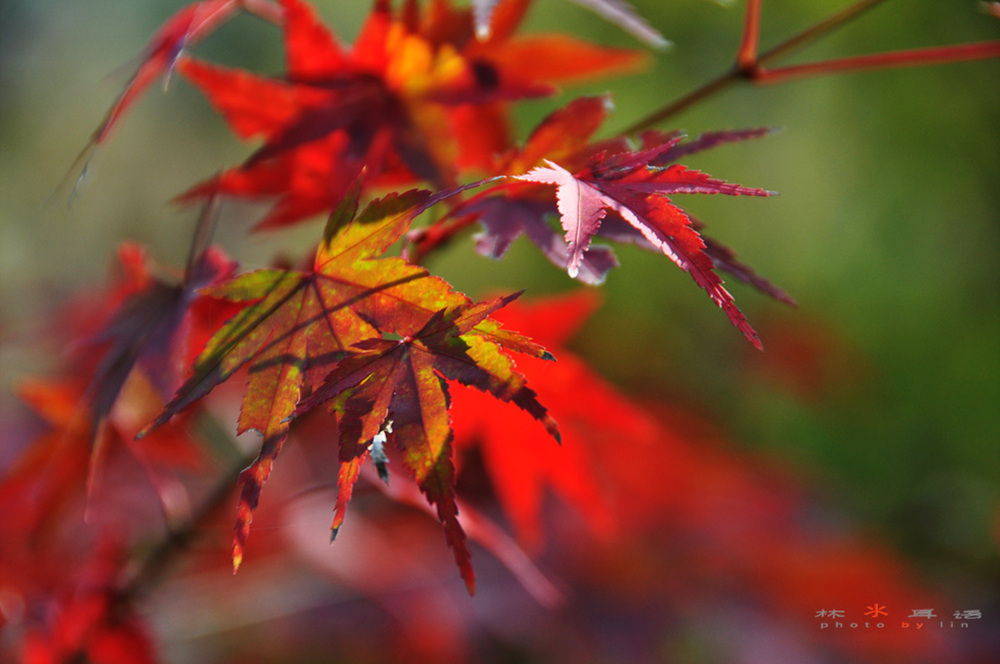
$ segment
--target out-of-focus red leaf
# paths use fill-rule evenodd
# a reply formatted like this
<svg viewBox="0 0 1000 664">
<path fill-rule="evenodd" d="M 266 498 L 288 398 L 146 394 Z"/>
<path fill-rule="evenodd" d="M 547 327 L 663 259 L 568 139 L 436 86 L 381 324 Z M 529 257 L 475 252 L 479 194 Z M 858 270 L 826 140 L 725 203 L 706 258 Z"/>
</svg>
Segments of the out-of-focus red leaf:
<svg viewBox="0 0 1000 664">
<path fill-rule="evenodd" d="M 144 48 L 139 66 L 95 133 L 93 141 L 98 144 L 105 139 L 120 118 L 158 76 L 170 73 L 183 50 L 216 29 L 237 11 L 241 3 L 237 0 L 203 0 L 186 6 L 167 21 L 153 36 Z"/>
<path fill-rule="evenodd" d="M 478 444 L 482 452 L 484 464 L 505 513 L 514 525 L 519 537 L 528 547 L 537 549 L 543 540 L 540 516 L 547 488 L 575 507 L 597 535 L 613 533 L 615 520 L 596 471 L 598 463 L 579 442 L 581 435 L 604 436 L 626 439 L 646 423 L 620 411 L 621 403 L 590 375 L 582 362 L 568 353 L 559 350 L 558 361 L 540 366 L 538 360 L 523 358 L 518 366 L 534 376 L 531 383 L 555 401 L 547 406 L 560 424 L 563 446 L 533 435 L 534 424 L 525 416 L 476 392 L 457 388 L 453 390 L 453 423 L 459 452 L 465 451 Z M 510 327 L 526 322 L 547 346 L 557 348 L 594 309 L 596 301 L 592 295 L 581 293 L 570 299 L 551 302 L 548 309 L 532 308 L 531 312 L 540 318 L 535 321 L 519 306 L 502 317 Z M 593 409 L 596 403 L 601 404 L 600 415 Z"/>
<path fill-rule="evenodd" d="M 547 526 L 562 539 L 550 541 L 551 555 L 568 563 L 561 574 L 571 574 L 605 602 L 646 615 L 655 603 L 662 616 L 683 616 L 704 626 L 714 619 L 698 612 L 722 611 L 733 596 L 750 597 L 781 624 L 800 625 L 809 641 L 865 661 L 946 661 L 955 646 L 937 629 L 917 635 L 900 627 L 912 609 L 946 606 L 941 597 L 921 588 L 911 571 L 878 541 L 853 531 L 830 529 L 807 519 L 814 507 L 789 475 L 770 462 L 735 451 L 717 429 L 697 415 L 676 407 L 643 408 L 625 398 L 561 345 L 595 306 L 591 296 L 576 294 L 524 304 L 515 303 L 498 314 L 503 322 L 531 334 L 559 354 L 559 362 L 536 366 L 530 359 L 518 364 L 559 422 L 565 443 L 548 455 L 545 436 L 521 426 L 519 412 L 481 399 L 467 390 L 453 389 L 455 442 L 461 457 L 478 446 L 498 501 L 524 541 L 537 540 Z M 865 622 L 864 612 L 876 602 L 890 607 L 883 629 L 820 632 L 817 611 L 835 609 L 849 613 L 848 622 Z M 579 521 L 545 509 L 545 492 L 550 491 Z"/>
<path fill-rule="evenodd" d="M 139 617 L 118 601 L 115 584 L 122 557 L 116 548 L 105 544 L 84 570 L 75 572 L 77 588 L 61 588 L 62 595 L 53 598 L 40 624 L 31 624 L 24 640 L 22 660 L 25 664 L 63 664 L 67 662 L 86 661 L 95 664 L 153 664 L 158 661 L 148 629 Z"/>
<path fill-rule="evenodd" d="M 746 368 L 753 376 L 767 385 L 773 385 L 807 401 L 820 401 L 863 384 L 867 370 L 866 363 L 859 350 L 835 331 L 835 327 L 821 320 L 797 317 L 793 319 L 778 318 L 765 323 L 764 334 L 773 341 L 773 349 L 769 344 L 768 361 L 763 361 L 758 357 L 747 357 Z"/>
<path fill-rule="evenodd" d="M 109 456 L 123 451 L 140 463 L 163 502 L 163 508 L 171 515 L 176 489 L 173 473 L 178 470 L 193 470 L 203 467 L 204 457 L 186 433 L 183 419 L 143 441 L 135 441 L 134 437 L 141 427 L 161 406 L 162 402 L 141 374 L 135 374 L 125 385 L 120 398 L 100 428 L 94 428 L 86 407 L 84 387 L 80 381 L 53 383 L 31 381 L 21 384 L 20 395 L 52 428 L 29 445 L 18 459 L 0 478 L 0 497 L 9 509 L 5 518 L 5 530 L 12 546 L 22 545 L 25 539 L 42 535 L 66 516 L 65 509 L 73 506 L 80 507 L 79 499 L 100 485 L 102 465 Z M 97 459 L 91 459 L 94 448 L 101 452 Z"/>
<path fill-rule="evenodd" d="M 235 196 L 278 199 L 260 227 L 277 227 L 333 208 L 364 168 L 368 185 L 426 180 L 440 187 L 454 184 L 461 168 L 486 168 L 509 134 L 504 101 L 551 94 L 553 83 L 634 66 L 638 57 L 632 52 L 591 46 L 572 39 L 552 37 L 515 38 L 511 34 L 522 12 L 503 10 L 505 27 L 483 42 L 474 39 L 471 11 L 455 9 L 447 2 L 434 3 L 421 13 L 413 3 L 394 15 L 387 3 L 377 3 L 353 46 L 345 49 L 308 4 L 299 0 L 283 0 L 288 71 L 284 79 L 272 79 L 183 59 L 178 70 L 205 93 L 241 138 L 262 137 L 266 143 L 242 165 L 224 172 L 217 182 L 198 185 L 180 197 L 188 201 L 216 191 Z"/>
<path fill-rule="evenodd" d="M 281 9 L 267 0 L 200 0 L 184 7 L 165 22 L 147 43 L 139 57 L 139 65 L 76 160 L 70 171 L 70 176 L 80 168 L 78 183 L 85 177 L 89 159 L 96 148 L 106 140 L 123 116 L 156 79 L 162 76 L 169 77 L 184 50 L 196 44 L 229 20 L 241 7 L 273 21 L 281 21 Z"/>
<path fill-rule="evenodd" d="M 204 304 L 197 291 L 232 275 L 237 265 L 216 248 L 206 247 L 194 254 L 183 283 L 172 284 L 151 275 L 145 252 L 136 246 L 127 244 L 119 250 L 126 274 L 136 275 L 129 279 L 137 285 L 129 288 L 131 292 L 111 314 L 108 321 L 88 339 L 88 343 L 102 348 L 89 389 L 92 401 L 91 416 L 96 424 L 108 413 L 115 402 L 122 386 L 135 367 L 140 368 L 165 399 L 176 390 L 189 364 L 192 349 L 197 349 L 198 336 L 211 321 L 213 315 L 225 315 L 223 311 L 213 312 Z"/>
</svg>

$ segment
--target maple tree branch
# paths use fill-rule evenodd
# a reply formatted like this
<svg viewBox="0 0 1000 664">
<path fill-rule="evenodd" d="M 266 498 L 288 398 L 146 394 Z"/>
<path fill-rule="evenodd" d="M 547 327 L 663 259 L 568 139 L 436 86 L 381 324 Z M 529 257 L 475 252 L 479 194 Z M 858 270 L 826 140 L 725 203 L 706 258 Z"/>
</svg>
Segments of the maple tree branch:
<svg viewBox="0 0 1000 664">
<path fill-rule="evenodd" d="M 876 54 L 835 59 L 814 63 L 762 70 L 755 78 L 755 82 L 762 84 L 771 84 L 780 83 L 793 78 L 850 71 L 858 71 L 952 63 L 1000 57 L 1000 41 L 914 49 Z"/>
<path fill-rule="evenodd" d="M 756 64 L 761 65 L 776 59 L 816 41 L 834 30 L 843 26 L 887 0 L 859 0 L 802 31 L 759 55 Z"/>
<path fill-rule="evenodd" d="M 623 135 L 633 134 L 652 127 L 742 80 L 755 80 L 760 74 L 760 66 L 815 41 L 837 28 L 840 27 L 887 0 L 860 0 L 809 27 L 752 59 L 748 57 L 752 48 L 756 51 L 756 42 L 759 35 L 759 12 L 761 0 L 748 0 L 742 40 L 736 61 L 730 69 L 658 110 L 646 116 L 620 132 Z"/>
<path fill-rule="evenodd" d="M 216 484 L 212 487 L 204 500 L 185 523 L 178 527 L 168 527 L 166 535 L 140 560 L 131 560 L 126 562 L 121 571 L 121 579 L 117 586 L 109 589 L 110 607 L 106 613 L 113 619 L 128 612 L 134 602 L 163 577 L 174 558 L 186 550 L 198 534 L 199 529 L 222 508 L 230 497 L 243 469 L 256 459 L 256 453 L 245 453 L 239 450 L 232 440 L 212 417 L 206 415 L 202 436 L 211 437 L 213 443 L 226 450 L 226 454 L 234 465 L 229 471 L 223 473 Z M 85 664 L 91 661 L 87 652 L 97 632 L 93 623 L 83 633 L 75 649 L 65 654 L 61 661 L 65 664 Z"/>
<path fill-rule="evenodd" d="M 746 77 L 744 71 L 735 66 L 723 74 L 705 83 L 665 106 L 641 119 L 618 133 L 622 135 L 632 135 L 657 125 L 705 99 L 710 97 L 727 88 Z"/>
<path fill-rule="evenodd" d="M 242 471 L 253 462 L 257 455 L 256 449 L 246 453 L 239 450 L 224 429 L 210 415 L 205 415 L 205 424 L 201 436 L 213 438 L 218 447 L 232 451 L 231 467 L 223 473 L 188 519 L 181 525 L 169 528 L 165 535 L 142 560 L 126 571 L 115 595 L 115 601 L 121 605 L 131 603 L 163 577 L 174 557 L 185 550 L 197 536 L 201 527 L 229 502 Z"/>
<path fill-rule="evenodd" d="M 736 63 L 739 68 L 744 69 L 753 68 L 757 63 L 757 56 L 759 44 L 760 14 L 762 0 L 748 0 L 744 22 L 742 39 L 736 57 Z"/>
</svg>

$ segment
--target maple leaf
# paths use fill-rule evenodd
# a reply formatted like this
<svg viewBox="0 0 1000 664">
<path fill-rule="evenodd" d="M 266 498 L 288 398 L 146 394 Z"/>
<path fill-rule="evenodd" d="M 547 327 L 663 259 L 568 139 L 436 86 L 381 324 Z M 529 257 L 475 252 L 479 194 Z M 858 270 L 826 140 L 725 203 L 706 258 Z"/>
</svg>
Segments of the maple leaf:
<svg viewBox="0 0 1000 664">
<path fill-rule="evenodd" d="M 567 265 L 570 257 L 568 246 L 561 235 L 543 221 L 548 214 L 555 212 L 549 200 L 540 200 L 531 194 L 519 195 L 517 191 L 508 191 L 506 196 L 481 195 L 460 206 L 461 214 L 475 217 L 483 227 L 483 232 L 476 236 L 476 250 L 482 255 L 497 259 L 503 258 L 512 243 L 524 233 L 554 265 L 562 268 Z M 603 122 L 611 108 L 609 96 L 580 97 L 547 116 L 534 130 L 521 148 L 509 150 L 499 157 L 494 171 L 510 173 L 523 172 L 543 162 L 544 158 L 570 161 L 590 147 L 589 140 Z M 594 285 L 602 283 L 607 272 L 619 263 L 608 247 L 594 247 L 582 257 L 576 277 L 583 282 Z"/>
<path fill-rule="evenodd" d="M 762 347 L 756 334 L 715 272 L 713 260 L 704 252 L 705 244 L 684 211 L 672 203 L 667 194 L 682 193 L 722 193 L 732 195 L 769 196 L 772 192 L 727 183 L 681 165 L 658 169 L 646 167 L 663 147 L 634 154 L 614 156 L 578 174 L 571 173 L 553 162 L 547 161 L 548 166 L 534 169 L 525 175 L 517 176 L 519 180 L 557 185 L 557 204 L 570 255 L 566 268 L 572 278 L 579 273 L 582 258 L 608 211 L 614 211 L 694 279 L 726 313 L 734 325 L 758 348 Z"/>
<path fill-rule="evenodd" d="M 70 175 L 80 169 L 77 185 L 86 177 L 87 165 L 94 150 L 105 141 L 124 115 L 160 75 L 169 78 L 179 58 L 185 49 L 196 44 L 229 20 L 242 8 L 273 21 L 280 21 L 280 8 L 266 0 L 202 0 L 187 5 L 165 22 L 148 41 L 139 57 L 140 63 L 71 167 Z"/>
<path fill-rule="evenodd" d="M 440 187 L 453 185 L 459 168 L 485 166 L 495 152 L 502 151 L 509 133 L 503 102 L 553 93 L 552 83 L 634 66 L 638 55 L 628 51 L 591 46 L 573 39 L 549 37 L 512 38 L 524 8 L 509 11 L 504 28 L 484 43 L 474 40 L 471 13 L 440 2 L 420 16 L 414 4 L 395 17 L 386 3 L 377 3 L 352 48 L 346 49 L 320 20 L 310 5 L 300 0 L 283 0 L 287 71 L 283 79 L 267 78 L 243 71 L 223 68 L 184 58 L 178 64 L 178 71 L 204 92 L 242 139 L 261 137 L 265 143 L 241 166 L 227 170 L 218 181 L 195 186 L 179 198 L 184 202 L 219 191 L 229 195 L 278 199 L 259 226 L 274 228 L 333 208 L 363 168 L 371 185 L 426 180 Z"/>
<path fill-rule="evenodd" d="M 123 242 L 118 252 L 122 276 L 98 294 L 70 304 L 65 319 L 74 333 L 68 379 L 57 382 L 24 381 L 19 390 L 21 398 L 58 430 L 50 436 L 40 438 L 25 455 L 10 478 L 19 477 L 35 494 L 32 501 L 40 507 L 55 505 L 84 486 L 89 497 L 99 488 L 103 468 L 115 449 L 122 447 L 143 467 L 169 519 L 186 507 L 185 492 L 171 471 L 171 466 L 196 467 L 203 461 L 200 453 L 179 431 L 167 432 L 138 443 L 132 440 L 147 418 L 156 414 L 176 388 L 205 327 L 218 322 L 221 312 L 205 303 L 197 291 L 231 274 L 236 266 L 219 249 L 209 246 L 211 210 L 202 215 L 183 279 L 177 284 L 156 276 L 146 250 L 135 243 Z M 6 478 L 0 490 L 11 503 L 14 499 L 5 492 L 10 488 Z"/>
<path fill-rule="evenodd" d="M 248 381 L 238 422 L 238 434 L 254 429 L 264 437 L 257 459 L 243 473 L 233 555 L 234 567 L 240 566 L 252 516 L 273 463 L 288 435 L 291 417 L 318 402 L 314 397 L 298 408 L 300 399 L 332 371 L 341 371 L 358 357 L 366 357 L 382 344 L 395 343 L 383 339 L 384 333 L 420 339 L 422 346 L 438 350 L 437 369 L 449 372 L 515 403 L 535 414 L 554 432 L 555 427 L 498 347 L 542 356 L 545 350 L 489 321 L 487 316 L 498 304 L 474 304 L 443 281 L 398 257 L 379 257 L 401 237 L 417 214 L 455 191 L 431 195 L 423 190 L 391 195 L 370 204 L 360 215 L 356 214 L 361 185 L 359 181 L 330 218 L 310 272 L 268 269 L 256 270 L 202 290 L 202 294 L 242 306 L 239 312 L 216 332 L 195 361 L 192 374 L 146 431 L 158 426 L 248 365 Z M 436 469 L 437 484 L 432 483 L 426 468 L 417 473 L 419 450 L 409 456 L 414 472 L 426 480 L 421 486 L 437 506 L 457 552 L 461 549 L 446 467 Z M 448 429 L 447 407 L 437 402 L 436 421 L 427 413 L 428 430 L 433 429 L 422 463 L 443 463 L 441 432 Z M 349 462 L 359 457 L 358 447 L 378 433 L 384 423 L 360 426 L 361 438 L 341 435 L 342 460 Z M 403 391 L 417 388 L 394 375 L 384 397 L 396 405 L 408 402 Z M 413 424 L 402 410 L 397 415 L 397 440 L 409 440 L 408 427 Z M 445 316 L 447 330 L 459 330 L 463 340 L 457 342 L 431 323 Z M 445 346 L 458 343 L 470 346 L 466 354 L 441 355 Z M 349 463 L 342 472 L 344 490 L 349 494 L 351 467 Z M 415 367 L 411 373 L 422 385 L 429 379 L 425 371 Z M 429 395 L 419 390 L 415 399 Z M 464 361 L 474 366 L 457 366 Z M 344 422 L 349 432 L 351 419 Z M 327 387 L 324 398 L 332 396 Z"/>
<path fill-rule="evenodd" d="M 148 256 L 143 248 L 127 242 L 119 248 L 120 258 L 128 276 L 128 293 L 103 325 L 87 339 L 87 346 L 106 346 L 94 370 L 89 391 L 92 395 L 91 418 L 97 424 L 111 409 L 123 384 L 137 365 L 166 399 L 176 390 L 189 363 L 188 348 L 197 346 L 197 341 L 191 337 L 200 333 L 202 324 L 212 324 L 214 320 L 195 320 L 203 318 L 198 291 L 231 276 L 237 265 L 220 250 L 209 245 L 216 211 L 214 205 L 208 204 L 200 217 L 181 283 L 170 283 L 152 275 Z"/>
<path fill-rule="evenodd" d="M 166 21 L 147 43 L 141 56 L 141 62 L 91 139 L 96 143 L 103 142 L 125 112 L 152 83 L 159 75 L 169 75 L 184 49 L 200 40 L 232 16 L 242 3 L 237 0 L 205 0 L 187 5 Z"/>
<path fill-rule="evenodd" d="M 599 170 L 601 161 L 620 170 L 623 162 L 633 169 L 664 167 L 682 157 L 723 144 L 765 136 L 773 132 L 771 128 L 761 128 L 707 132 L 687 142 L 680 133 L 649 132 L 643 135 L 641 151 L 634 153 L 629 143 L 620 137 L 591 142 L 592 137 L 613 107 L 608 96 L 578 98 L 552 113 L 537 126 L 521 148 L 509 150 L 497 159 L 495 172 L 519 173 L 550 161 L 562 162 L 579 171 Z M 515 240 L 524 233 L 556 267 L 569 268 L 573 278 L 592 285 L 602 284 L 610 270 L 619 264 L 610 246 L 573 246 L 571 234 L 557 232 L 547 218 L 560 216 L 561 210 L 547 198 L 541 198 L 532 188 L 512 187 L 509 183 L 483 192 L 457 207 L 451 215 L 476 219 L 484 229 L 474 237 L 479 254 L 496 259 L 502 258 Z M 705 252 L 715 267 L 788 304 L 795 301 L 785 292 L 736 259 L 735 252 L 709 237 L 702 237 Z M 595 235 L 604 239 L 635 244 L 644 249 L 661 252 L 660 244 L 649 241 L 638 226 L 626 222 L 618 215 L 606 216 L 603 206 L 596 214 L 602 216 Z M 696 232 L 704 228 L 700 221 L 689 217 L 691 227 Z M 722 184 L 721 193 L 731 193 L 727 185 Z M 571 261 L 577 261 L 574 275 Z M 753 190 L 759 196 L 762 190 Z"/>
<path fill-rule="evenodd" d="M 140 418 L 153 416 L 163 404 L 141 373 L 135 372 L 123 387 L 118 402 L 105 418 L 101 426 L 93 426 L 87 407 L 87 380 L 81 376 L 68 376 L 55 381 L 25 380 L 18 385 L 18 395 L 46 424 L 47 430 L 32 441 L 0 474 L 0 501 L 5 507 L 3 544 L 0 548 L 0 583 L 8 582 L 7 574 L 14 569 L 28 569 L 37 563 L 41 568 L 53 561 L 29 561 L 32 552 L 50 547 L 68 515 L 83 517 L 82 501 L 89 518 L 115 521 L 119 518 L 103 499 L 112 493 L 111 486 L 94 488 L 95 450 L 101 451 L 100 469 L 127 460 L 133 473 L 137 461 L 145 472 L 145 478 L 157 493 L 160 507 L 168 521 L 180 516 L 186 507 L 186 492 L 174 475 L 177 470 L 190 471 L 204 467 L 205 457 L 186 432 L 191 420 L 186 415 L 138 443 L 133 438 L 143 423 Z M 66 565 L 63 557 L 57 564 Z"/>
<path fill-rule="evenodd" d="M 239 305 L 243 308 L 214 334 L 194 364 L 192 374 L 146 431 L 156 427 L 233 375 L 242 366 L 250 362 L 248 383 L 239 417 L 238 434 L 254 429 L 264 436 L 258 459 L 240 476 L 243 483 L 233 554 L 234 568 L 239 568 L 251 519 L 263 485 L 288 434 L 289 422 L 302 389 L 315 382 L 326 357 L 360 340 L 378 335 L 375 329 L 348 304 L 354 299 L 372 299 L 380 289 L 383 296 L 424 275 L 418 268 L 409 269 L 393 259 L 384 259 L 378 269 L 365 271 L 358 267 L 367 259 L 380 255 L 409 224 L 417 203 L 427 198 L 426 193 L 414 192 L 400 197 L 394 196 L 370 207 L 363 216 L 363 231 L 343 234 L 343 242 L 335 248 L 325 241 L 317 251 L 312 272 L 271 269 L 254 270 L 205 290 L 203 294 Z M 358 186 L 330 220 L 353 219 L 356 210 Z"/>
<path fill-rule="evenodd" d="M 559 438 L 557 426 L 501 348 L 529 352 L 537 358 L 551 358 L 542 348 L 517 335 L 503 331 L 487 317 L 519 294 L 476 304 L 456 293 L 452 303 L 415 330 L 411 324 L 397 332 L 403 339 L 370 339 L 359 343 L 336 364 L 324 384 L 303 404 L 303 410 L 334 398 L 340 426 L 342 471 L 333 534 L 339 530 L 361 459 L 367 450 L 365 443 L 386 434 L 402 449 L 404 462 L 422 491 L 436 508 L 470 594 L 474 589 L 474 576 L 454 496 L 455 471 L 451 446 L 450 403 L 446 380 L 450 379 L 492 395 L 499 400 L 515 403 Z"/>
<path fill-rule="evenodd" d="M 149 627 L 138 613 L 123 600 L 116 586 L 116 576 L 122 565 L 121 547 L 106 539 L 86 562 L 84 569 L 74 569 L 70 578 L 64 580 L 64 586 L 51 596 L 45 598 L 45 609 L 28 618 L 20 661 L 30 664 L 54 664 L 62 662 L 93 662 L 97 664 L 154 664 L 159 661 Z"/>
<path fill-rule="evenodd" d="M 580 291 L 570 294 L 514 303 L 497 316 L 503 323 L 528 333 L 558 354 L 559 362 L 545 365 L 530 357 L 519 365 L 559 423 L 565 441 L 561 447 L 543 439 L 530 419 L 471 389 L 453 389 L 455 444 L 460 453 L 479 448 L 485 468 L 503 511 L 514 527 L 520 541 L 534 550 L 544 541 L 541 516 L 544 493 L 547 488 L 581 514 L 594 534 L 610 538 L 618 532 L 615 517 L 599 470 L 601 463 L 588 449 L 588 440 L 610 436 L 619 442 L 645 433 L 649 423 L 622 405 L 623 400 L 598 378 L 581 359 L 563 347 L 596 308 L 599 300 L 592 291 Z"/>
</svg>

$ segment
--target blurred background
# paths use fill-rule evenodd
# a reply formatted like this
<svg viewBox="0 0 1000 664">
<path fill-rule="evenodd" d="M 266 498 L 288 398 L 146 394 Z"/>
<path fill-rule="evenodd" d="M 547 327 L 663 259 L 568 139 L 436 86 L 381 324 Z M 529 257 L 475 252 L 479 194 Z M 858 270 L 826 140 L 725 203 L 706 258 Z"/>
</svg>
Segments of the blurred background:
<svg viewBox="0 0 1000 664">
<path fill-rule="evenodd" d="M 766 352 L 758 354 L 688 278 L 663 257 L 616 247 L 621 264 L 601 289 L 603 304 L 569 346 L 623 393 L 649 404 L 667 403 L 715 426 L 739 452 L 786 472 L 822 510 L 823 519 L 852 524 L 904 560 L 917 582 L 949 595 L 957 608 L 982 610 L 981 632 L 1000 633 L 1000 275 L 1000 62 L 995 61 L 821 77 L 768 87 L 738 85 L 673 118 L 664 129 L 680 128 L 692 136 L 708 130 L 762 126 L 783 127 L 771 137 L 696 154 L 687 163 L 726 180 L 778 191 L 776 198 L 678 197 L 677 202 L 707 224 L 706 232 L 791 294 L 800 305 L 793 310 L 729 279 L 730 291 L 762 337 Z M 54 369 L 54 354 L 41 342 L 44 318 L 76 291 L 106 282 L 118 242 L 127 237 L 145 243 L 161 264 L 182 266 L 197 212 L 168 202 L 188 186 L 249 155 L 197 93 L 180 80 L 143 98 L 92 162 L 89 178 L 70 206 L 61 180 L 126 79 L 145 40 L 182 3 L 153 0 L 1 0 L 0 25 L 0 418 L 19 423 L 27 418 L 9 390 L 16 381 Z M 517 110 L 521 135 L 555 107 L 578 94 L 611 91 L 617 107 L 606 133 L 613 133 L 727 69 L 739 42 L 743 8 L 698 0 L 633 0 L 636 9 L 672 42 L 641 74 L 569 89 L 559 98 L 528 102 Z M 787 61 L 791 63 L 890 50 L 998 39 L 1000 21 L 983 13 L 974 1 L 928 0 L 918 3 L 889 2 Z M 471 295 L 526 288 L 530 297 L 578 288 L 526 243 L 518 243 L 502 263 L 480 258 L 466 238 L 428 266 Z M 257 19 L 242 15 L 194 50 L 206 59 L 270 74 L 282 69 L 280 33 Z M 282 234 L 247 236 L 239 217 L 254 214 L 247 205 L 226 206 L 218 241 L 246 265 L 261 265 L 282 251 L 297 257 L 316 238 L 321 220 Z M 558 28 L 604 44 L 643 48 L 629 36 L 566 0 L 538 0 L 527 25 L 532 32 Z M 803 3 L 775 0 L 764 6 L 761 45 L 765 49 L 846 4 L 832 0 Z M 346 40 L 353 37 L 368 4 L 316 0 L 317 9 Z M 695 649 L 671 650 L 677 661 L 740 661 Z M 0 462 L 7 462 L 25 441 L 13 425 L 0 451 Z"/>
</svg>

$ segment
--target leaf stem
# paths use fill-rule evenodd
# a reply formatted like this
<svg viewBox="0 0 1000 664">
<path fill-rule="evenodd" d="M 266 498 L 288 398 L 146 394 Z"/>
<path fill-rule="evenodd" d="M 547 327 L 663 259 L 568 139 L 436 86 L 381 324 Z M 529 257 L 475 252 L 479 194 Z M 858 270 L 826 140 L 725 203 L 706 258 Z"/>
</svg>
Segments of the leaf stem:
<svg viewBox="0 0 1000 664">
<path fill-rule="evenodd" d="M 478 220 L 478 215 L 463 214 L 462 210 L 472 204 L 497 193 L 498 191 L 516 186 L 516 183 L 505 181 L 475 194 L 469 198 L 456 204 L 443 216 L 430 226 L 412 231 L 408 234 L 407 240 L 408 244 L 404 250 L 404 257 L 411 263 L 420 265 L 430 253 L 439 250 L 451 242 L 456 235 L 475 224 Z"/>
</svg>

